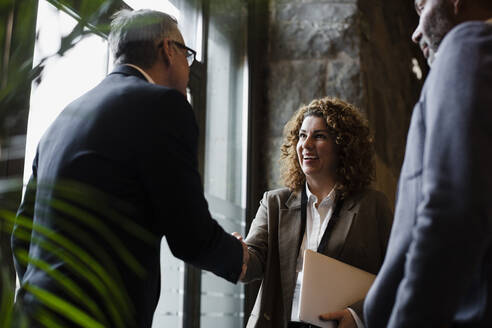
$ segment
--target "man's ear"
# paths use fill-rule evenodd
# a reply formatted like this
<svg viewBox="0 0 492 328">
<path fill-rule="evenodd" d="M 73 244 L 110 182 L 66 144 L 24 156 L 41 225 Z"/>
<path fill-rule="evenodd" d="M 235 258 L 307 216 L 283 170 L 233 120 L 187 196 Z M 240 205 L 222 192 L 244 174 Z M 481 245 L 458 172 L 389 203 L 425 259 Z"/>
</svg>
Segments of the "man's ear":
<svg viewBox="0 0 492 328">
<path fill-rule="evenodd" d="M 166 38 L 164 38 L 163 42 L 162 47 L 159 48 L 160 52 L 161 55 L 164 61 L 168 66 L 171 65 L 172 62 L 174 57 L 174 52 L 171 45 L 170 39 Z"/>
<path fill-rule="evenodd" d="M 455 17 L 457 17 L 463 13 L 464 7 L 465 3 L 464 5 L 465 0 L 450 0 L 451 5 L 453 9 L 453 13 Z"/>
</svg>

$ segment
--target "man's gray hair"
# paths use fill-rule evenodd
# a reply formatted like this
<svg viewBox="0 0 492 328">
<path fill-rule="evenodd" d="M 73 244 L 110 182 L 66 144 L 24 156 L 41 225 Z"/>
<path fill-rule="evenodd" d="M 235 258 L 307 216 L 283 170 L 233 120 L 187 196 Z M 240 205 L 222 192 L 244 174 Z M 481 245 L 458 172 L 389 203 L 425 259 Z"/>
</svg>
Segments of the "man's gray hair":
<svg viewBox="0 0 492 328">
<path fill-rule="evenodd" d="M 163 38 L 172 38 L 179 41 L 180 33 L 177 24 L 177 20 L 173 17 L 165 13 L 157 11 L 145 9 L 134 11 L 123 9 L 114 14 L 111 24 L 111 30 L 108 40 L 114 59 L 114 64 L 122 64 L 127 63 L 136 65 L 144 69 L 152 67 L 157 58 L 159 44 Z"/>
</svg>

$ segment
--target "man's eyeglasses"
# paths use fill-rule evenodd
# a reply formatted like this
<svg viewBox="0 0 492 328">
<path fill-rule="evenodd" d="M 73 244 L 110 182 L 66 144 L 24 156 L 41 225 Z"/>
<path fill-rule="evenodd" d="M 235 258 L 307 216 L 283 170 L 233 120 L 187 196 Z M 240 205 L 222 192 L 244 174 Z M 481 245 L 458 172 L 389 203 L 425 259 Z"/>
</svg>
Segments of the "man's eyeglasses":
<svg viewBox="0 0 492 328">
<path fill-rule="evenodd" d="M 196 51 L 190 48 L 179 42 L 174 40 L 170 40 L 170 42 L 171 42 L 180 48 L 186 50 L 185 56 L 187 60 L 189 66 L 191 66 L 195 60 L 196 58 Z M 163 46 L 163 41 L 162 41 L 156 46 L 159 48 Z"/>
<path fill-rule="evenodd" d="M 195 51 L 192 49 L 177 41 L 171 40 L 172 44 L 173 43 L 180 48 L 186 50 L 186 51 L 185 55 L 189 66 L 191 66 L 195 60 L 196 58 L 196 51 Z"/>
</svg>

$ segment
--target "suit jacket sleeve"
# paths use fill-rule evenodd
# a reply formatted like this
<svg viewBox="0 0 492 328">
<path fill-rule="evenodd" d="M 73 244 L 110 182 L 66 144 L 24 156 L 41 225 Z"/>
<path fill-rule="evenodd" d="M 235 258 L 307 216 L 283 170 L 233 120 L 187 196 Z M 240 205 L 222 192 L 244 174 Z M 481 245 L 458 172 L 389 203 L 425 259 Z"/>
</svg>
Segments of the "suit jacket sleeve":
<svg viewBox="0 0 492 328">
<path fill-rule="evenodd" d="M 174 90 L 169 90 L 155 101 L 155 107 L 143 109 L 142 120 L 139 124 L 140 136 L 136 145 L 139 156 L 139 169 L 155 214 L 155 230 L 164 234 L 173 255 L 200 268 L 210 271 L 232 282 L 237 281 L 242 269 L 242 246 L 237 239 L 224 231 L 210 215 L 203 193 L 201 179 L 197 169 L 197 144 L 198 132 L 193 111 L 183 95 Z"/>
<path fill-rule="evenodd" d="M 398 288 L 388 327 L 439 327 L 450 326 L 457 308 L 471 287 L 471 281 L 481 274 L 483 268 L 482 259 L 487 246 L 492 242 L 491 224 L 492 203 L 489 198 L 492 193 L 492 176 L 490 172 L 492 157 L 489 150 L 492 143 L 491 125 L 492 121 L 492 93 L 490 89 L 492 78 L 492 32 L 485 33 L 482 23 L 467 23 L 458 26 L 447 35 L 440 47 L 439 55 L 432 68 L 424 93 L 424 115 L 426 127 L 421 189 L 415 191 L 419 198 L 413 236 L 406 258 L 403 278 Z"/>
<path fill-rule="evenodd" d="M 34 213 L 34 206 L 36 195 L 36 181 L 37 155 L 33 162 L 33 171 L 26 188 L 23 200 L 17 212 L 11 236 L 11 246 L 15 268 L 18 275 L 19 281 L 22 281 L 27 268 L 27 263 L 21 260 L 18 254 L 20 252 L 29 253 L 33 219 Z M 23 221 L 21 225 L 21 220 Z"/>
<path fill-rule="evenodd" d="M 252 223 L 249 233 L 245 241 L 248 246 L 250 257 L 246 274 L 243 281 L 246 282 L 263 278 L 266 262 L 267 260 L 268 246 L 268 192 L 265 192 L 263 198 L 260 203 L 256 216 Z"/>
</svg>

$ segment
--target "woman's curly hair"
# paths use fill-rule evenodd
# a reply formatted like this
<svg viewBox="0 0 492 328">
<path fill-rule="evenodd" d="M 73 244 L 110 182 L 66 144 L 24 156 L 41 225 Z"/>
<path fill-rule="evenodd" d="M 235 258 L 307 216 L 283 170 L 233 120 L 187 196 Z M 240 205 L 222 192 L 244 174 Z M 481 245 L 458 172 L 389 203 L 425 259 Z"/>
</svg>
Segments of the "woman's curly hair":
<svg viewBox="0 0 492 328">
<path fill-rule="evenodd" d="M 343 199 L 350 194 L 363 189 L 368 186 L 375 177 L 374 150 L 373 140 L 367 122 L 356 107 L 337 98 L 327 98 L 313 100 L 308 106 L 302 106 L 287 123 L 284 129 L 284 139 L 281 149 L 281 176 L 285 186 L 293 190 L 300 190 L 305 183 L 306 179 L 298 160 L 296 149 L 299 138 L 299 131 L 305 118 L 309 116 L 315 116 L 323 118 L 326 123 L 329 133 L 336 145 L 338 157 L 338 163 L 336 171 L 337 190 Z"/>
</svg>

